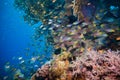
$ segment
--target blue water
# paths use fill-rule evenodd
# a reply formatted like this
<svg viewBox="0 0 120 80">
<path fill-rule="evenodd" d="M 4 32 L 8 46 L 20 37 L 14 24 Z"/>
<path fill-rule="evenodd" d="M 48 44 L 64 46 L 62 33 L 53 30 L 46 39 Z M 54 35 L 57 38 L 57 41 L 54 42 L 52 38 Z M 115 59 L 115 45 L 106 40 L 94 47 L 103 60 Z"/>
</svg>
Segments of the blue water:
<svg viewBox="0 0 120 80">
<path fill-rule="evenodd" d="M 17 59 L 16 58 L 20 56 L 21 56 L 25 59 L 27 59 L 26 54 L 25 56 L 26 49 L 30 49 L 32 51 L 28 53 L 32 53 L 33 48 L 34 49 L 32 45 L 31 47 L 33 32 L 34 34 L 34 26 L 32 27 L 27 23 L 25 23 L 23 18 L 22 16 L 22 12 L 19 11 L 14 8 L 13 4 L 14 0 L 0 0 L 0 73 L 1 77 L 0 75 L 0 80 L 4 77 L 3 76 L 7 75 L 9 73 L 5 72 L 5 65 L 6 63 L 10 63 L 11 65 L 15 65 L 17 66 L 19 64 Z M 31 54 L 30 54 L 31 56 L 33 55 Z"/>
</svg>

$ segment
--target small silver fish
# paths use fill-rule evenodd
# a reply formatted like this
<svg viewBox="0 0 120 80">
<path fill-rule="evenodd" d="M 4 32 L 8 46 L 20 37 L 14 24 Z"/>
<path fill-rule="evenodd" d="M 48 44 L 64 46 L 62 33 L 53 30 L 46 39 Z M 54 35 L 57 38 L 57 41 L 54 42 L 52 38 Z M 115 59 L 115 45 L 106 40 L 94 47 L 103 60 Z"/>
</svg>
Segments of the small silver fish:
<svg viewBox="0 0 120 80">
<path fill-rule="evenodd" d="M 48 28 L 45 27 L 41 30 L 46 30 Z"/>
<path fill-rule="evenodd" d="M 60 27 L 60 25 L 58 24 L 54 24 L 55 27 Z"/>
<path fill-rule="evenodd" d="M 71 25 L 73 24 L 69 24 L 65 27 L 69 27 L 68 28 L 73 26 Z"/>
<path fill-rule="evenodd" d="M 21 63 L 19 64 L 22 64 L 26 61 L 23 60 L 19 62 Z"/>
<path fill-rule="evenodd" d="M 79 25 L 80 23 L 80 21 L 77 21 L 72 24 L 74 25 Z"/>
<path fill-rule="evenodd" d="M 54 22 L 48 22 L 48 24 L 52 24 Z"/>
<path fill-rule="evenodd" d="M 40 29 L 44 27 L 42 24 L 39 28 L 40 28 Z"/>
<path fill-rule="evenodd" d="M 115 32 L 115 30 L 111 29 L 107 29 L 104 31 L 109 32 Z"/>
<path fill-rule="evenodd" d="M 10 65 L 5 65 L 5 69 L 9 69 L 10 67 Z"/>
<path fill-rule="evenodd" d="M 23 58 L 24 57 L 19 57 L 18 60 L 22 60 Z"/>
<path fill-rule="evenodd" d="M 87 26 L 89 24 L 85 22 L 84 23 L 83 21 L 82 26 Z"/>
</svg>

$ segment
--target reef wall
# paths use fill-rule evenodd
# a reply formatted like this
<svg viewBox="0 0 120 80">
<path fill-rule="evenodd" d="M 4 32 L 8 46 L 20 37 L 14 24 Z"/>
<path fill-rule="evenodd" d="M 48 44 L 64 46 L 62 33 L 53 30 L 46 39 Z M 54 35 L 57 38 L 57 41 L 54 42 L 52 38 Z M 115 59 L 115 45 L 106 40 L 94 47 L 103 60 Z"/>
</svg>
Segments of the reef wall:
<svg viewBox="0 0 120 80">
<path fill-rule="evenodd" d="M 43 23 L 36 29 L 36 33 L 35 38 L 38 38 L 45 33 L 47 41 L 49 45 L 53 45 L 54 49 L 53 56 L 49 63 L 47 63 L 40 68 L 38 70 L 32 77 L 31 80 L 103 80 L 101 79 L 110 80 L 119 80 L 120 78 L 120 51 L 119 53 L 120 47 L 120 0 L 115 0 L 114 2 L 109 0 L 35 0 L 33 1 L 29 0 L 23 1 L 25 0 L 15 0 L 15 7 L 19 8 L 25 12 L 24 18 L 28 23 L 32 24 L 36 24 L 36 23 L 41 21 Z M 109 50 L 113 50 L 114 51 L 109 51 Z"/>
</svg>

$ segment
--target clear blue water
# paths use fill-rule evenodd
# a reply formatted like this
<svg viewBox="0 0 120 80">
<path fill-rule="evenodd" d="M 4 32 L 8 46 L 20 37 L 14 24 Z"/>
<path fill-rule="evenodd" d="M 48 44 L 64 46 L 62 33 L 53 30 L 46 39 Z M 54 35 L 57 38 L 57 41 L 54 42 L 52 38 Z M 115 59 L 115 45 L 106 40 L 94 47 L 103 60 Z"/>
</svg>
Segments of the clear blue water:
<svg viewBox="0 0 120 80">
<path fill-rule="evenodd" d="M 19 66 L 19 64 L 18 59 L 15 59 L 21 56 L 25 59 L 27 60 L 28 56 L 26 56 L 25 52 L 27 52 L 27 49 L 30 49 L 29 53 L 29 57 L 30 57 L 33 55 L 31 54 L 34 50 L 33 46 L 31 46 L 33 33 L 34 33 L 34 27 L 32 27 L 26 23 L 24 21 L 22 16 L 22 12 L 19 11 L 15 9 L 13 5 L 14 1 L 15 0 L 0 0 L 0 80 L 2 80 L 4 76 L 9 75 L 7 74 L 10 74 L 5 71 L 5 67 L 6 63 L 11 63 L 9 64 L 15 66 Z"/>
</svg>

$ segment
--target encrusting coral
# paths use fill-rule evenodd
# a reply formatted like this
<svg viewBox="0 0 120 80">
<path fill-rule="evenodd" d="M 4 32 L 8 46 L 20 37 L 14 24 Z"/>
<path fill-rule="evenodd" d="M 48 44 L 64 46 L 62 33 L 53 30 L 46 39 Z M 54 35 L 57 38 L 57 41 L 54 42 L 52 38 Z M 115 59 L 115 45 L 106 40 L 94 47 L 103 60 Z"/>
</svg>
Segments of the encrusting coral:
<svg viewBox="0 0 120 80">
<path fill-rule="evenodd" d="M 114 52 L 109 50 L 102 53 L 96 52 L 98 51 L 90 50 L 92 51 L 88 51 L 82 54 L 85 54 L 78 57 L 74 57 L 70 54 L 66 52 L 62 52 L 64 53 L 58 55 L 48 64 L 43 65 L 34 75 L 31 79 L 32 80 L 104 80 L 119 80 L 120 78 L 120 56 L 119 52 Z M 62 57 L 60 56 L 63 55 Z"/>
</svg>

